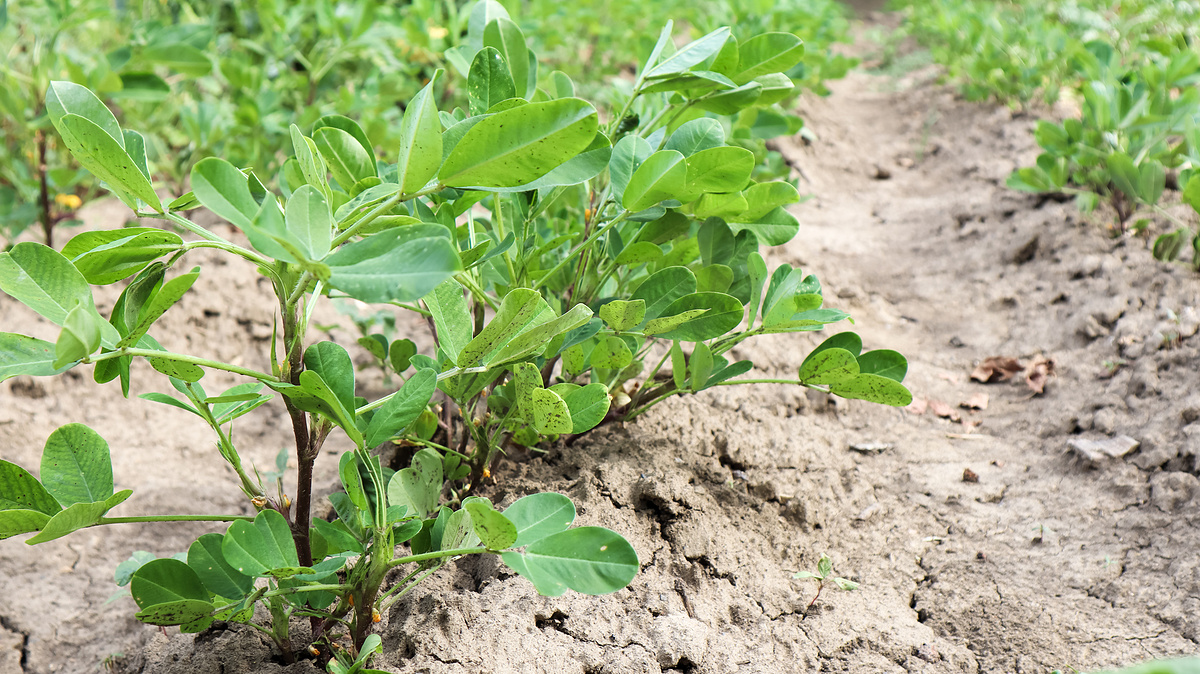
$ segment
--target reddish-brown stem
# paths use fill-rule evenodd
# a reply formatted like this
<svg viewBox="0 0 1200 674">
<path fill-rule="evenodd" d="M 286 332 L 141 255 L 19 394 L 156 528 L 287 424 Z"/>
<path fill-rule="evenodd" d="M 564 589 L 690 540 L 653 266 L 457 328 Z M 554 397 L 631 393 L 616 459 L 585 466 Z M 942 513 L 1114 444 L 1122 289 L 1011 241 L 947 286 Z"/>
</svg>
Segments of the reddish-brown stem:
<svg viewBox="0 0 1200 674">
<path fill-rule="evenodd" d="M 41 210 L 39 219 L 44 232 L 45 242 L 48 247 L 53 247 L 53 233 L 54 221 L 52 215 L 48 184 L 46 155 L 47 151 L 47 141 L 44 133 L 40 131 L 36 135 L 38 151 L 38 171 L 40 187 L 39 197 Z"/>
<path fill-rule="evenodd" d="M 801 620 L 805 619 L 819 598 L 824 586 L 824 582 L 822 579 L 819 584 L 817 592 L 806 608 L 801 617 Z"/>
</svg>

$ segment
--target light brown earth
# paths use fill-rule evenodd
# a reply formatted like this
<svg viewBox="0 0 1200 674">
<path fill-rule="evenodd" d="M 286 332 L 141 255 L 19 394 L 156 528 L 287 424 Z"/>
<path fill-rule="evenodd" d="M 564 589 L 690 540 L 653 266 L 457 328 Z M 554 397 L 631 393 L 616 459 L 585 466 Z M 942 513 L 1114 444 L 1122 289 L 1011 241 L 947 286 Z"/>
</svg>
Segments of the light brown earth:
<svg viewBox="0 0 1200 674">
<path fill-rule="evenodd" d="M 1198 381 L 1200 276 L 1152 261 L 1145 239 L 1108 237 L 1104 214 L 1084 219 L 1068 204 L 1012 192 L 1003 186 L 1009 171 L 1034 159 L 1033 118 L 959 100 L 926 69 L 898 78 L 859 71 L 833 84 L 830 98 L 802 100 L 801 112 L 819 140 L 780 145 L 815 198 L 797 208 L 802 233 L 770 258 L 802 266 L 822 278 L 829 304 L 850 310 L 869 348 L 896 348 L 910 358 L 909 386 L 920 400 L 946 402 L 963 421 L 827 398 L 786 386 L 727 387 L 671 402 L 625 427 L 610 426 L 529 462 L 502 464 L 492 498 L 503 504 L 533 490 L 561 490 L 578 503 L 581 523 L 607 526 L 628 536 L 643 568 L 629 588 L 605 597 L 544 598 L 493 559 L 465 560 L 442 571 L 384 617 L 381 668 L 396 672 L 461 673 L 1041 672 L 1121 666 L 1150 658 L 1200 653 L 1200 397 Z M 315 671 L 311 664 L 276 665 L 259 634 L 245 628 L 194 636 L 137 624 L 129 597 L 113 599 L 112 569 L 135 549 L 173 555 L 210 527 L 199 525 L 123 525 L 28 548 L 18 538 L 0 544 L 0 674 L 95 671 L 109 658 L 126 671 L 185 673 Z M 230 472 L 222 467 L 203 425 L 176 411 L 97 386 L 84 371 L 57 379 L 15 379 L 0 386 L 0 455 L 36 468 L 44 438 L 60 424 L 84 421 L 112 445 L 117 487 L 136 490 L 120 514 L 246 512 Z M 272 306 L 253 269 L 197 254 L 202 279 L 155 333 L 166 346 L 263 368 Z M 983 385 L 967 377 L 988 356 L 1054 359 L 1056 375 L 1038 397 L 1021 381 Z M 267 406 L 237 428 L 247 459 L 266 469 L 290 435 L 280 408 Z M 792 374 L 819 337 L 789 335 L 752 342 L 735 355 L 753 359 L 766 376 Z M 792 579 L 794 570 L 813 569 L 822 553 L 861 588 L 849 593 L 827 588 L 806 615 L 816 584 Z M 1141 444 L 1124 458 L 1087 462 L 1067 443 L 1124 435 Z M 0 326 L 53 339 L 54 331 L 10 300 L 0 297 Z M 122 208 L 108 203 L 87 211 L 93 227 L 119 226 Z M 163 380 L 145 367 L 135 373 L 135 393 L 151 390 Z M 318 485 L 332 486 L 336 459 L 319 461 Z M 957 404 L 987 393 L 987 410 L 968 411 Z M 853 451 L 858 443 L 882 443 L 882 452 Z M 353 333 L 335 329 L 334 338 L 352 344 Z"/>
</svg>

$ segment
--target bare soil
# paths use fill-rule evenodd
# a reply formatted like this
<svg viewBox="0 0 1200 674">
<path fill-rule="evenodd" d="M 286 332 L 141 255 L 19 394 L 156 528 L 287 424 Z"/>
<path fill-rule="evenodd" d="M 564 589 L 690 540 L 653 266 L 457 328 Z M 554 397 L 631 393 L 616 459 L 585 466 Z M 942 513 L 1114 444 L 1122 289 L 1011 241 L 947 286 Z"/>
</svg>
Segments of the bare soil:
<svg viewBox="0 0 1200 674">
<path fill-rule="evenodd" d="M 869 348 L 895 348 L 910 357 L 909 385 L 928 412 L 837 400 L 785 386 L 727 387 L 668 402 L 630 425 L 607 427 L 536 459 L 502 463 L 490 497 L 503 505 L 532 490 L 561 490 L 578 503 L 581 523 L 607 526 L 629 537 L 643 566 L 630 587 L 606 597 L 541 597 L 494 559 L 463 560 L 446 568 L 384 616 L 382 670 L 436 674 L 507 673 L 1047 672 L 1057 668 L 1095 669 L 1200 652 L 1200 397 L 1194 390 L 1200 354 L 1200 282 L 1189 268 L 1156 263 L 1143 238 L 1109 237 L 1104 213 L 1084 219 L 1070 204 L 1012 192 L 1003 186 L 1009 171 L 1034 160 L 1033 117 L 961 101 L 926 69 L 897 79 L 860 70 L 833 84 L 831 97 L 802 100 L 801 113 L 819 139 L 779 145 L 816 198 L 797 207 L 802 233 L 771 256 L 819 275 L 830 304 L 850 310 Z M 199 525 L 129 525 L 85 532 L 34 548 L 9 540 L 0 555 L 0 674 L 95 671 L 107 662 L 142 673 L 315 672 L 312 662 L 282 667 L 257 632 L 241 627 L 189 636 L 138 624 L 127 596 L 113 599 L 112 570 L 135 549 L 173 555 L 210 527 Z M 89 423 L 112 445 L 117 487 L 136 489 L 120 514 L 248 512 L 201 423 L 169 408 L 121 395 L 115 383 L 98 388 L 83 370 L 57 379 L 16 379 L 0 385 L 2 458 L 36 468 L 45 436 L 68 421 Z M 166 346 L 264 368 L 272 305 L 254 270 L 200 254 L 201 281 L 155 332 Z M 989 356 L 1050 357 L 1056 366 L 1043 395 L 1034 395 L 1022 378 L 982 385 L 967 376 Z M 248 460 L 266 469 L 290 435 L 281 408 L 265 407 L 236 429 Z M 737 350 L 771 376 L 792 374 L 820 334 L 763 338 Z M 825 589 L 810 610 L 817 584 L 791 578 L 794 571 L 814 568 L 823 552 L 860 590 Z M 0 326 L 53 339 L 54 330 L 9 299 L 0 297 Z M 1089 460 L 1068 443 L 1123 436 L 1140 443 L 1124 457 Z M 122 220 L 120 205 L 103 204 L 88 211 L 91 227 L 116 227 Z M 332 488 L 340 445 L 334 440 L 319 465 L 318 484 Z M 134 373 L 135 395 L 163 384 L 144 367 Z M 957 407 L 983 392 L 986 410 Z M 337 328 L 332 337 L 350 345 L 356 334 Z M 958 422 L 934 414 L 946 402 Z M 330 310 L 319 321 L 346 323 Z"/>
</svg>

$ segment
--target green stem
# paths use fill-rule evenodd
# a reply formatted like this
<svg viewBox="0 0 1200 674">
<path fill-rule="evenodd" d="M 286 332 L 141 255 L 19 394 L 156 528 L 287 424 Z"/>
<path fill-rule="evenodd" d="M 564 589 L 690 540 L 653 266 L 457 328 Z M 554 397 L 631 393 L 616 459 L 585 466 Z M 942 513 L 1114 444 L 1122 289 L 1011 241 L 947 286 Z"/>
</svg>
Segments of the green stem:
<svg viewBox="0 0 1200 674">
<path fill-rule="evenodd" d="M 250 516 L 216 515 L 162 515 L 160 516 L 101 517 L 97 523 L 98 525 L 151 522 L 230 522 L 242 520 L 253 521 L 254 517 Z"/>
<path fill-rule="evenodd" d="M 388 567 L 393 568 L 404 564 L 464 555 L 471 554 L 475 554 L 488 552 L 487 547 L 474 547 L 470 548 L 462 548 L 424 553 L 420 554 L 397 558 L 388 563 Z"/>
<path fill-rule="evenodd" d="M 437 377 L 438 381 L 462 374 L 470 374 L 487 372 L 490 368 L 486 367 L 473 367 L 463 368 L 455 367 L 440 373 Z M 356 416 L 378 408 L 401 392 L 398 390 L 388 395 L 355 409 Z"/>
<path fill-rule="evenodd" d="M 332 240 L 330 249 L 335 250 L 342 244 L 348 240 L 364 227 L 372 222 L 380 216 L 390 210 L 402 200 L 402 192 L 398 189 L 391 197 L 374 208 Z"/>
<path fill-rule="evenodd" d="M 463 272 L 455 275 L 455 279 L 465 287 L 477 301 L 482 301 L 488 305 L 492 310 L 499 310 L 494 300 L 478 286 L 468 273 Z"/>
<path fill-rule="evenodd" d="M 427 570 L 418 577 L 414 579 L 398 593 L 391 597 L 391 599 L 385 603 L 381 603 L 380 609 L 381 613 L 387 611 L 393 605 L 430 575 L 439 569 L 440 565 Z M 409 574 L 411 579 L 413 574 Z"/>
<path fill-rule="evenodd" d="M 343 584 L 318 584 L 316 585 L 310 585 L 282 588 L 266 592 L 261 596 L 266 597 L 273 597 L 304 592 L 314 592 L 319 591 L 340 592 L 345 590 L 351 586 Z"/>
<path fill-rule="evenodd" d="M 632 212 L 626 208 L 612 220 L 608 223 L 594 232 L 577 246 L 535 284 L 533 289 L 538 290 L 564 267 L 578 256 L 580 252 L 589 246 L 599 237 L 627 218 Z"/>
<path fill-rule="evenodd" d="M 163 359 L 176 362 L 187 363 L 218 370 L 222 370 L 267 382 L 278 383 L 278 379 L 272 375 L 218 361 L 188 355 L 142 348 L 125 347 L 116 350 L 88 357 L 80 361 L 86 364 L 98 362 L 126 356 Z"/>
</svg>

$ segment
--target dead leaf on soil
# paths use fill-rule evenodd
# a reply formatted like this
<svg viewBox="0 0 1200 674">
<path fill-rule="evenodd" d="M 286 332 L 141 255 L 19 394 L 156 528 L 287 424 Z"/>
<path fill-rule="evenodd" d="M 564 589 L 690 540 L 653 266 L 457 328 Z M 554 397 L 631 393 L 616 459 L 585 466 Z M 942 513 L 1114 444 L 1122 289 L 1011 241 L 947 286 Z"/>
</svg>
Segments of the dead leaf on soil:
<svg viewBox="0 0 1200 674">
<path fill-rule="evenodd" d="M 970 410 L 987 410 L 989 399 L 988 393 L 980 392 L 973 394 L 959 404 L 959 407 Z"/>
<path fill-rule="evenodd" d="M 1055 360 L 1039 356 L 1037 356 L 1030 364 L 1026 373 L 1026 385 L 1036 394 L 1042 394 L 1049 379 L 1055 376 Z"/>
<path fill-rule="evenodd" d="M 990 383 L 1007 381 L 1025 369 L 1018 359 L 1010 357 L 993 356 L 984 359 L 971 373 L 970 379 L 984 383 Z"/>
<path fill-rule="evenodd" d="M 960 421 L 961 417 L 958 412 L 947 403 L 939 400 L 929 400 L 929 408 L 937 417 L 950 419 L 952 421 Z"/>
<path fill-rule="evenodd" d="M 904 408 L 908 412 L 917 415 L 923 415 L 927 410 L 929 406 L 928 400 L 921 398 L 914 398 L 911 404 Z"/>
<path fill-rule="evenodd" d="M 1096 440 L 1077 438 L 1068 441 L 1068 447 L 1089 462 L 1098 463 L 1111 458 L 1120 458 L 1130 453 L 1140 445 L 1139 441 L 1124 435 L 1120 435 L 1115 437 Z"/>
</svg>

